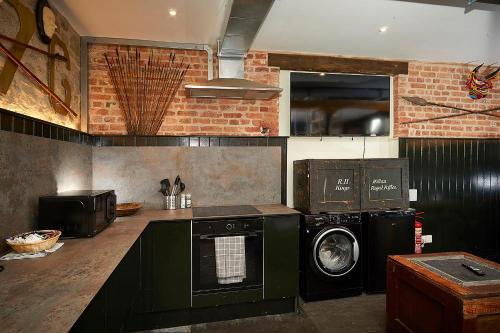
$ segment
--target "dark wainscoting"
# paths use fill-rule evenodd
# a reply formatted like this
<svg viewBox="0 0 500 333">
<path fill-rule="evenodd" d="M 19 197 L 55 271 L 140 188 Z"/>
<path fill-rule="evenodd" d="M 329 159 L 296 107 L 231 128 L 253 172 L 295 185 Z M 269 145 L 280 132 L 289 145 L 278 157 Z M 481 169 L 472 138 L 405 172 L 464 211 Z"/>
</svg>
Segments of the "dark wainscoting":
<svg viewBox="0 0 500 333">
<path fill-rule="evenodd" d="M 425 212 L 423 234 L 433 234 L 433 243 L 425 245 L 424 252 L 433 252 L 463 250 L 488 259 L 500 262 L 500 139 L 418 139 L 400 139 L 399 157 L 408 157 L 410 162 L 409 169 L 410 173 L 409 182 L 410 188 L 418 189 L 418 201 L 410 203 L 412 207 Z"/>
<path fill-rule="evenodd" d="M 90 135 L 86 133 L 69 128 L 57 125 L 44 121 L 17 113 L 0 108 L 0 130 L 47 138 L 57 140 L 90 145 L 94 145 L 94 138 Z"/>
<path fill-rule="evenodd" d="M 281 203 L 286 205 L 287 197 L 286 183 L 287 167 L 287 137 L 272 137 L 264 136 L 260 137 L 250 136 L 130 136 L 126 135 L 110 136 L 105 136 L 93 135 L 54 124 L 7 110 L 0 108 L 0 130 L 8 131 L 58 140 L 100 147 L 109 146 L 161 146 L 184 147 L 259 147 L 281 147 Z"/>
</svg>

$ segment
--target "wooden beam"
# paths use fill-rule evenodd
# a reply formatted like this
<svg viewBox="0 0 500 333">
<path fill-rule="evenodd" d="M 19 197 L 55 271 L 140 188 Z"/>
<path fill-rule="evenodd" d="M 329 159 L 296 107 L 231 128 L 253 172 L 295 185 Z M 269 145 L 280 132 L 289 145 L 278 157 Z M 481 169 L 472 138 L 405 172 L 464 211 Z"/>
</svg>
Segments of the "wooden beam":
<svg viewBox="0 0 500 333">
<path fill-rule="evenodd" d="M 322 72 L 360 74 L 391 75 L 408 74 L 408 62 L 402 61 L 377 60 L 373 59 L 349 58 L 329 56 L 305 55 L 299 54 L 268 53 L 268 66 L 277 67 L 283 70 Z"/>
</svg>

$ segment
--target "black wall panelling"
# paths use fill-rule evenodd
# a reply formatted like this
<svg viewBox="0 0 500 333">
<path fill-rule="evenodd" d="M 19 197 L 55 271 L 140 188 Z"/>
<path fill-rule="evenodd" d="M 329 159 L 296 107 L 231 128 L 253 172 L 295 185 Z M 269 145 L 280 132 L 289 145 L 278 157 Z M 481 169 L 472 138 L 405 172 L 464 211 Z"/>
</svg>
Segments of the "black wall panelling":
<svg viewBox="0 0 500 333">
<path fill-rule="evenodd" d="M 500 139 L 414 139 L 400 139 L 399 157 L 409 157 L 409 187 L 418 190 L 418 201 L 410 203 L 412 207 L 425 212 L 424 217 L 423 234 L 433 234 L 433 243 L 425 245 L 424 252 L 458 251 L 466 251 L 485 258 L 500 262 Z"/>
<path fill-rule="evenodd" d="M 161 146 L 184 147 L 216 147 L 220 146 L 243 147 L 253 147 L 257 146 L 266 147 L 281 147 L 281 202 L 286 205 L 286 187 L 287 137 L 271 137 L 239 136 L 130 136 L 126 135 L 112 136 L 103 136 L 93 135 L 50 123 L 0 108 L 0 130 L 8 131 L 48 138 L 52 139 L 96 146 Z"/>
</svg>

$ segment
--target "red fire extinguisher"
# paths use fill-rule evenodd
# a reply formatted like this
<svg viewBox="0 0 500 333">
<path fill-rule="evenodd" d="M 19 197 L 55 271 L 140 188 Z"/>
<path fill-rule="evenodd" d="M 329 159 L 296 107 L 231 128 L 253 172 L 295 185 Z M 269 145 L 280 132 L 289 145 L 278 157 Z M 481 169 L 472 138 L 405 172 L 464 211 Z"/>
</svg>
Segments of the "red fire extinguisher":
<svg viewBox="0 0 500 333">
<path fill-rule="evenodd" d="M 423 216 L 424 212 L 417 212 L 415 218 L 415 253 L 417 254 L 421 254 L 422 252 L 422 232 L 423 222 L 422 224 Z"/>
</svg>

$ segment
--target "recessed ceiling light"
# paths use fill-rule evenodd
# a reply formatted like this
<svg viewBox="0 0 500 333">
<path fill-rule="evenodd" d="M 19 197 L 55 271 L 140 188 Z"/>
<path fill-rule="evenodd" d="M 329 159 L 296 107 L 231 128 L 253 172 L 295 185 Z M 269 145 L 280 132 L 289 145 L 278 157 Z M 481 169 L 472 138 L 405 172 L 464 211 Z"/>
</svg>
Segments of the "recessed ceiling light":
<svg viewBox="0 0 500 333">
<path fill-rule="evenodd" d="M 172 16 L 176 16 L 177 13 L 175 9 L 170 9 L 169 11 L 169 15 Z"/>
<path fill-rule="evenodd" d="M 379 28 L 379 32 L 381 33 L 385 33 L 388 29 L 388 26 L 382 26 Z"/>
<path fill-rule="evenodd" d="M 322 76 L 325 76 L 325 73 L 321 73 L 318 75 Z"/>
</svg>

